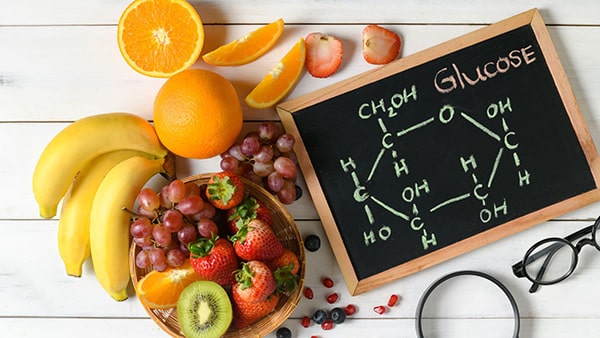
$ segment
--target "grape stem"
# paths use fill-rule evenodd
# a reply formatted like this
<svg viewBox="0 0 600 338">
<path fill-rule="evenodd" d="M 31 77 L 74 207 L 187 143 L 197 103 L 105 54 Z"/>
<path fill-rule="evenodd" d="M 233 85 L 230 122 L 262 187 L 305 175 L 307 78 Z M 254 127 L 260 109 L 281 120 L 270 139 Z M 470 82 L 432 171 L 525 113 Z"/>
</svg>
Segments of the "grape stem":
<svg viewBox="0 0 600 338">
<path fill-rule="evenodd" d="M 138 218 L 142 216 L 129 209 L 125 207 L 122 207 L 122 210 L 126 212 L 131 216 L 134 218 Z"/>
</svg>

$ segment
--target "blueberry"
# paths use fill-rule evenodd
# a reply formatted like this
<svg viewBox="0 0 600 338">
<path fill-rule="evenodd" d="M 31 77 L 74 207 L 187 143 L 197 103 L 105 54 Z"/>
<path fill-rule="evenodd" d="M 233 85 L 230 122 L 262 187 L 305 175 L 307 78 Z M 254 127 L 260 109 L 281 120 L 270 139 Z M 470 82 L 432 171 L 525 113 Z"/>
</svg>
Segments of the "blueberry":
<svg viewBox="0 0 600 338">
<path fill-rule="evenodd" d="M 321 244 L 321 240 L 319 239 L 321 238 L 316 235 L 313 234 L 306 236 L 304 240 L 304 245 L 307 250 L 311 252 L 315 252 L 316 251 L 320 248 Z"/>
<path fill-rule="evenodd" d="M 312 318 L 315 323 L 320 325 L 321 324 L 328 318 L 326 311 L 322 310 L 323 309 L 318 309 L 313 313 Z"/>
<path fill-rule="evenodd" d="M 277 330 L 276 335 L 277 338 L 290 338 L 292 337 L 292 333 L 290 329 L 286 327 L 282 327 Z"/>
<path fill-rule="evenodd" d="M 346 315 L 345 310 L 339 307 L 336 307 L 331 310 L 329 314 L 330 318 L 332 319 L 334 323 L 339 324 L 343 323 L 346 319 Z"/>
</svg>

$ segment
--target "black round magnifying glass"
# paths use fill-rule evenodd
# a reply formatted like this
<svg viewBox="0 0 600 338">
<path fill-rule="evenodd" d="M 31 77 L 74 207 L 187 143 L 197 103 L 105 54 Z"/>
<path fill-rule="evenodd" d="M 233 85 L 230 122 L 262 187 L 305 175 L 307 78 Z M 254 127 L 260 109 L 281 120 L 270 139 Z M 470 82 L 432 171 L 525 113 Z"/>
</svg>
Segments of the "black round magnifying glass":
<svg viewBox="0 0 600 338">
<path fill-rule="evenodd" d="M 417 307 L 416 314 L 416 332 L 418 338 L 425 338 L 422 322 L 424 308 L 428 299 L 435 289 L 442 284 L 452 278 L 460 276 L 474 276 L 483 278 L 491 282 L 499 288 L 505 294 L 509 301 L 514 315 L 514 323 L 512 337 L 517 338 L 519 337 L 520 325 L 520 316 L 517 303 L 511 293 L 506 286 L 497 279 L 485 273 L 477 271 L 467 270 L 450 273 L 433 282 L 422 295 Z"/>
</svg>

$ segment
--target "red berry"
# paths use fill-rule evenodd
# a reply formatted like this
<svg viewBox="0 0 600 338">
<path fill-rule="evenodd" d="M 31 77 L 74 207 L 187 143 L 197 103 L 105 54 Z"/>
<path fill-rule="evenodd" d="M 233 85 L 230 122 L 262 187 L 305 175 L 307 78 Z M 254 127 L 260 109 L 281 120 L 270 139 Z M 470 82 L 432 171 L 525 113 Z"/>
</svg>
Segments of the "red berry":
<svg viewBox="0 0 600 338">
<path fill-rule="evenodd" d="M 327 277 L 324 277 L 322 280 L 323 285 L 328 288 L 332 288 L 334 286 L 334 282 L 331 278 Z"/>
<path fill-rule="evenodd" d="M 306 328 L 308 328 L 310 324 L 311 321 L 309 317 L 308 316 L 304 316 L 301 321 L 301 325 Z"/>
<path fill-rule="evenodd" d="M 389 299 L 387 305 L 390 307 L 394 307 L 396 305 L 399 300 L 399 296 L 395 294 L 392 294 Z"/>
<path fill-rule="evenodd" d="M 304 291 L 303 293 L 305 298 L 309 299 L 313 299 L 314 293 L 313 295 L 313 290 L 309 287 L 305 287 Z"/>
<path fill-rule="evenodd" d="M 357 309 L 355 305 L 353 304 L 348 304 L 344 309 L 345 312 L 347 316 L 350 316 L 356 313 Z"/>
<path fill-rule="evenodd" d="M 348 304 L 344 309 L 345 312 L 347 316 L 350 316 L 357 312 L 355 311 L 357 310 L 356 306 L 352 304 Z"/>
<path fill-rule="evenodd" d="M 324 330 L 329 330 L 333 329 L 334 325 L 334 323 L 331 319 L 327 319 L 321 324 L 321 328 Z"/>
<path fill-rule="evenodd" d="M 374 312 L 377 312 L 375 313 L 382 315 L 380 314 L 384 314 L 387 310 L 388 309 L 384 306 L 377 306 L 373 308 Z"/>
<path fill-rule="evenodd" d="M 318 336 L 314 335 L 309 338 L 320 338 Z"/>
<path fill-rule="evenodd" d="M 339 294 L 337 293 L 332 293 L 326 297 L 326 299 L 329 304 L 333 304 L 334 303 L 338 300 L 339 296 Z"/>
</svg>

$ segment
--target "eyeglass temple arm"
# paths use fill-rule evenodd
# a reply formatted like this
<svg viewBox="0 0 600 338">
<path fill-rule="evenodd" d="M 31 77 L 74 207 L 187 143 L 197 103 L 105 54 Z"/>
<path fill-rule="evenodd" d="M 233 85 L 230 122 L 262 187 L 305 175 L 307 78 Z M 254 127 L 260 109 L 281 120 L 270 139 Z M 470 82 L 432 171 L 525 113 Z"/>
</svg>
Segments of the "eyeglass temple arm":
<svg viewBox="0 0 600 338">
<path fill-rule="evenodd" d="M 543 276 L 544 275 L 551 260 L 555 253 L 560 249 L 561 245 L 557 244 L 554 244 L 549 247 L 545 250 L 543 251 L 549 251 L 536 276 L 535 280 L 540 280 Z M 529 290 L 529 293 L 532 293 L 536 292 L 539 288 L 540 284 L 536 282 L 532 282 L 532 284 Z"/>
<path fill-rule="evenodd" d="M 592 228 L 598 224 L 600 220 L 600 218 L 592 225 L 590 225 L 572 234 L 565 237 L 565 240 L 572 242 L 578 239 L 592 231 Z"/>
</svg>

